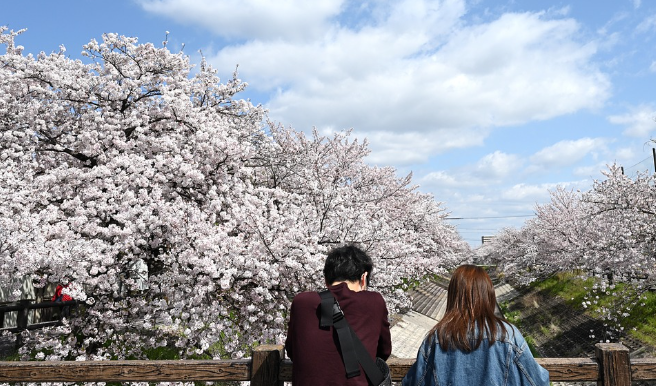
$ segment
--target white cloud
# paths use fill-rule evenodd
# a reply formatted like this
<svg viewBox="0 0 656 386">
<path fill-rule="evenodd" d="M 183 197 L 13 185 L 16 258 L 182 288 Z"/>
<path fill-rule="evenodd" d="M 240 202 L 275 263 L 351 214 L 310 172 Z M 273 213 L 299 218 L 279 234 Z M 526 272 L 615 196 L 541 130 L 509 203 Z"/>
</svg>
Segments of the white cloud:
<svg viewBox="0 0 656 386">
<path fill-rule="evenodd" d="M 473 186 L 472 180 L 467 178 L 461 179 L 449 174 L 444 171 L 436 171 L 428 174 L 420 179 L 419 185 L 423 187 L 430 187 L 449 188 L 456 187 Z"/>
<path fill-rule="evenodd" d="M 620 147 L 604 153 L 604 157 L 594 164 L 582 166 L 574 168 L 572 173 L 574 176 L 589 179 L 597 179 L 604 178 L 601 172 L 607 170 L 609 165 L 616 163 L 620 165 L 629 165 L 634 164 L 637 159 L 643 155 L 636 151 L 636 147 Z"/>
<path fill-rule="evenodd" d="M 501 196 L 503 199 L 510 200 L 530 200 L 534 202 L 543 202 L 549 199 L 549 190 L 554 188 L 558 185 L 554 184 L 531 185 L 523 184 L 517 184 L 502 192 Z"/>
<path fill-rule="evenodd" d="M 590 153 L 605 147 L 607 140 L 599 138 L 583 138 L 578 140 L 564 140 L 543 149 L 534 154 L 530 159 L 533 164 L 543 167 L 560 167 L 572 165 L 578 161 L 584 158 Z"/>
<path fill-rule="evenodd" d="M 620 40 L 620 34 L 616 32 L 610 32 L 611 29 L 626 19 L 631 15 L 627 12 L 618 12 L 613 15 L 602 27 L 597 30 L 598 33 L 603 36 L 604 41 L 599 43 L 604 47 L 611 47 Z"/>
<path fill-rule="evenodd" d="M 656 28 L 656 15 L 650 15 L 637 25 L 635 30 L 639 33 L 646 33 Z"/>
<path fill-rule="evenodd" d="M 149 0 L 143 6 L 149 11 L 167 15 L 182 22 L 197 24 L 225 36 L 231 34 L 246 39 L 207 55 L 210 62 L 223 71 L 231 71 L 239 63 L 240 75 L 256 91 L 270 96 L 267 106 L 273 119 L 302 130 L 313 128 L 337 130 L 354 127 L 355 132 L 369 137 L 413 139 L 414 154 L 409 159 L 406 150 L 395 151 L 372 138 L 373 159 L 385 159 L 388 163 L 426 160 L 432 155 L 449 149 L 479 145 L 493 128 L 547 119 L 580 110 L 599 108 L 609 95 L 609 79 L 592 62 L 596 49 L 594 43 L 582 42 L 578 23 L 555 12 L 533 13 L 508 13 L 488 22 L 471 22 L 464 20 L 467 10 L 464 0 L 429 1 L 425 0 L 383 1 L 365 3 L 369 8 L 356 1 L 286 2 L 265 11 L 255 6 L 255 0 L 238 7 L 231 3 L 230 12 L 215 10 L 228 5 L 226 1 Z M 350 20 L 347 10 L 358 14 L 358 21 Z M 300 7 L 306 15 L 290 10 L 295 6 Z M 427 139 L 436 143 L 426 146 Z"/>
<path fill-rule="evenodd" d="M 621 115 L 615 115 L 607 117 L 610 123 L 625 126 L 624 135 L 641 138 L 648 139 L 649 136 L 656 131 L 656 110 L 652 105 L 642 105 L 631 108 L 628 113 Z"/>
<path fill-rule="evenodd" d="M 344 0 L 317 0 L 309 1 L 287 0 L 268 1 L 250 0 L 231 1 L 227 0 L 138 0 L 145 11 L 166 16 L 180 23 L 198 26 L 206 29 L 217 35 L 229 38 L 239 39 L 276 40 L 282 39 L 296 41 L 311 38 L 319 38 L 328 25 L 329 19 L 339 14 L 342 9 Z"/>
<path fill-rule="evenodd" d="M 636 9 L 640 8 L 641 4 L 641 0 L 633 0 L 634 9 Z"/>
<path fill-rule="evenodd" d="M 623 147 L 615 150 L 616 157 L 615 159 L 621 162 L 624 162 L 634 160 L 639 156 L 636 151 L 635 148 L 631 147 Z"/>
<path fill-rule="evenodd" d="M 459 131 L 444 129 L 439 129 L 432 132 L 400 132 L 378 131 L 367 133 L 355 132 L 356 136 L 366 137 L 372 152 L 368 159 L 369 163 L 389 165 L 393 162 L 398 165 L 405 165 L 423 163 L 427 162 L 430 155 L 444 152 L 448 150 L 482 145 L 487 133 L 487 129 L 475 130 L 464 129 Z"/>
<path fill-rule="evenodd" d="M 501 183 L 505 177 L 513 176 L 515 171 L 521 167 L 522 162 L 521 158 L 515 155 L 504 153 L 496 150 L 494 153 L 488 154 L 483 157 L 473 165 L 461 167 L 457 170 L 453 170 L 448 172 L 442 170 L 429 173 L 419 179 L 419 183 L 422 188 L 436 189 L 455 188 L 479 188 L 490 183 Z"/>
<path fill-rule="evenodd" d="M 479 178 L 488 179 L 498 179 L 506 177 L 514 173 L 518 169 L 519 169 L 522 163 L 521 158 L 515 155 L 504 153 L 500 151 L 496 151 L 485 156 L 480 160 L 478 162 L 475 167 L 474 175 Z"/>
<path fill-rule="evenodd" d="M 600 171 L 604 169 L 605 165 L 596 164 L 598 165 L 591 165 L 578 167 L 573 170 L 573 175 L 578 177 L 597 178 L 601 176 Z"/>
<path fill-rule="evenodd" d="M 536 185 L 524 184 L 523 183 L 517 184 L 504 191 L 501 195 L 502 199 L 524 201 L 531 201 L 535 203 L 541 203 L 548 202 L 550 198 L 550 191 L 552 191 L 559 186 L 575 190 L 583 190 L 588 188 L 590 184 L 590 180 L 584 180 L 553 183 L 545 183 Z"/>
</svg>

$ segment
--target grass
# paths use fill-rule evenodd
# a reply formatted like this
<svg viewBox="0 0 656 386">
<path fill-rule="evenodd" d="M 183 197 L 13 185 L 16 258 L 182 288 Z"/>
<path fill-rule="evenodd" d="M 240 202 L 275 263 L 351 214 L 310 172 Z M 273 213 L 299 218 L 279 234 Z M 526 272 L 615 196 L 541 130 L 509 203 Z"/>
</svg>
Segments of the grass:
<svg viewBox="0 0 656 386">
<path fill-rule="evenodd" d="M 521 317 L 521 312 L 518 310 L 510 310 L 508 302 L 504 302 L 498 305 L 506 320 L 517 327 L 521 329 L 522 318 Z M 535 340 L 529 335 L 524 335 L 525 340 L 530 350 L 534 357 L 539 357 L 539 353 L 536 348 Z"/>
<path fill-rule="evenodd" d="M 588 292 L 585 288 L 590 288 L 594 283 L 594 278 L 589 278 L 585 280 L 580 277 L 580 275 L 574 272 L 562 272 L 543 281 L 532 283 L 532 287 L 546 291 L 552 295 L 557 296 L 565 300 L 567 304 L 577 309 L 583 309 L 582 305 Z"/>
<path fill-rule="evenodd" d="M 591 287 L 595 284 L 595 278 L 582 279 L 578 272 L 563 272 L 540 282 L 532 283 L 533 287 L 547 292 L 551 295 L 560 297 L 570 306 L 583 312 L 592 317 L 599 317 L 598 307 L 617 308 L 626 303 L 627 299 L 631 299 L 637 296 L 635 289 L 629 285 L 621 283 L 616 285 L 614 289 L 604 292 L 598 291 L 593 294 L 590 299 L 586 299 Z M 627 331 L 628 335 L 648 345 L 656 346 L 656 293 L 648 291 L 643 294 L 644 299 L 638 300 L 636 305 L 627 310 L 628 315 L 622 318 L 621 323 Z M 584 307 L 583 302 L 587 300 L 597 301 L 592 307 Z"/>
<path fill-rule="evenodd" d="M 644 306 L 639 306 L 632 309 L 628 318 L 631 324 L 626 327 L 631 328 L 628 333 L 637 339 L 656 347 L 656 293 L 650 291 L 645 294 L 646 298 L 643 302 Z"/>
<path fill-rule="evenodd" d="M 524 336 L 525 340 L 533 356 L 533 357 L 537 358 L 540 357 L 539 352 L 537 351 L 535 342 L 533 338 L 529 336 Z"/>
<path fill-rule="evenodd" d="M 502 314 L 503 314 L 507 321 L 514 325 L 518 327 L 518 328 L 521 327 L 521 314 L 519 310 L 515 310 L 511 311 L 509 308 L 509 304 L 507 301 L 500 304 L 499 305 Z"/>
</svg>

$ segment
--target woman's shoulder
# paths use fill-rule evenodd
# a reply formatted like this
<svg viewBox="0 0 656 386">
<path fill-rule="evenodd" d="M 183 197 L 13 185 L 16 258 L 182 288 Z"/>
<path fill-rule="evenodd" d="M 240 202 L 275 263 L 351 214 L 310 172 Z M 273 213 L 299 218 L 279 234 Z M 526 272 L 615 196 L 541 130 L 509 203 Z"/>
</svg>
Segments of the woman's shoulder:
<svg viewBox="0 0 656 386">
<path fill-rule="evenodd" d="M 507 331 L 519 331 L 516 326 L 509 322 L 505 320 L 500 321 L 502 322 L 500 323 L 504 325 L 504 326 Z"/>
<path fill-rule="evenodd" d="M 525 341 L 524 337 L 516 326 L 506 321 L 503 321 L 502 324 L 504 325 L 506 332 L 506 340 L 514 343 L 517 345 L 521 345 L 521 343 Z"/>
</svg>

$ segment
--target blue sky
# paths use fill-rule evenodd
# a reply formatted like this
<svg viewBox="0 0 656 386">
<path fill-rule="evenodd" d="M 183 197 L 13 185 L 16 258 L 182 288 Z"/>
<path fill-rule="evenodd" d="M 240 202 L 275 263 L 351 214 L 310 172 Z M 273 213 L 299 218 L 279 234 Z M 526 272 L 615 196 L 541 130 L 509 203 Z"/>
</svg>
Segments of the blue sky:
<svg viewBox="0 0 656 386">
<path fill-rule="evenodd" d="M 549 201 L 548 191 L 559 185 L 586 191 L 608 163 L 618 162 L 631 174 L 639 169 L 654 171 L 651 139 L 656 137 L 654 86 L 656 79 L 656 3 L 638 0 L 560 1 L 462 0 L 277 0 L 120 0 L 108 2 L 4 1 L 0 24 L 15 30 L 28 28 L 16 41 L 31 53 L 58 51 L 62 43 L 71 57 L 79 59 L 83 44 L 110 31 L 160 45 L 169 30 L 168 47 L 175 52 L 183 49 L 198 64 L 200 51 L 226 80 L 239 64 L 239 77 L 250 84 L 243 97 L 268 107 L 271 119 L 309 133 L 314 125 L 322 134 L 352 128 L 355 137 L 368 139 L 372 151 L 368 163 L 396 167 L 401 176 L 413 171 L 413 179 L 421 191 L 433 194 L 457 220 L 450 220 L 472 246 L 479 246 L 482 235 L 492 235 L 505 226 L 518 227 L 533 214 L 535 205 Z"/>
</svg>

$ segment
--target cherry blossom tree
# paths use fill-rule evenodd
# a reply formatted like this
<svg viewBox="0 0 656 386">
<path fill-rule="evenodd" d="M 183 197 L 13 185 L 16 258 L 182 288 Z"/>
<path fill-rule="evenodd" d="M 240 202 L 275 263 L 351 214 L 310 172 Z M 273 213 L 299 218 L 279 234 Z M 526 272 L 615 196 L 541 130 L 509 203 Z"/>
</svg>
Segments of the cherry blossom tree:
<svg viewBox="0 0 656 386">
<path fill-rule="evenodd" d="M 605 173 L 605 179 L 594 181 L 592 188 L 586 192 L 574 192 L 559 188 L 551 193 L 551 202 L 536 208 L 536 218 L 529 221 L 519 230 L 508 229 L 501 233 L 492 244 L 476 252 L 483 259 L 497 264 L 509 280 L 524 284 L 564 271 L 577 271 L 583 278 L 594 277 L 594 283 L 590 287 L 584 306 L 590 307 L 606 320 L 609 327 L 606 338 L 616 338 L 632 308 L 641 304 L 644 293 L 656 282 L 656 174 L 639 173 L 634 179 L 624 175 L 620 167 L 612 165 Z M 597 300 L 600 294 L 614 294 L 616 301 L 613 305 L 603 305 Z"/>
<path fill-rule="evenodd" d="M 376 262 L 372 285 L 385 295 L 392 310 L 409 302 L 401 290 L 404 278 L 417 278 L 455 265 L 467 256 L 468 247 L 442 219 L 447 215 L 443 205 L 412 187 L 410 176 L 398 178 L 393 169 L 366 165 L 367 146 L 340 132 L 331 137 L 303 134 L 267 121 L 265 109 L 234 97 L 247 86 L 236 76 L 222 84 L 213 68 L 203 60 L 196 69 L 186 55 L 111 33 L 84 46 L 85 61 L 69 59 L 63 47 L 53 54 L 26 55 L 15 42 L 19 33 L 0 28 L 0 43 L 8 47 L 0 59 L 0 279 L 29 276 L 38 287 L 51 283 L 75 283 L 65 290 L 85 304 L 59 327 L 23 333 L 22 356 L 43 359 L 79 359 L 142 358 L 158 346 L 177 350 L 179 356 L 241 357 L 253 344 L 282 341 L 290 299 L 300 291 L 318 289 L 322 284 L 323 259 L 328 249 L 343 243 L 357 243 L 369 251 Z"/>
</svg>

